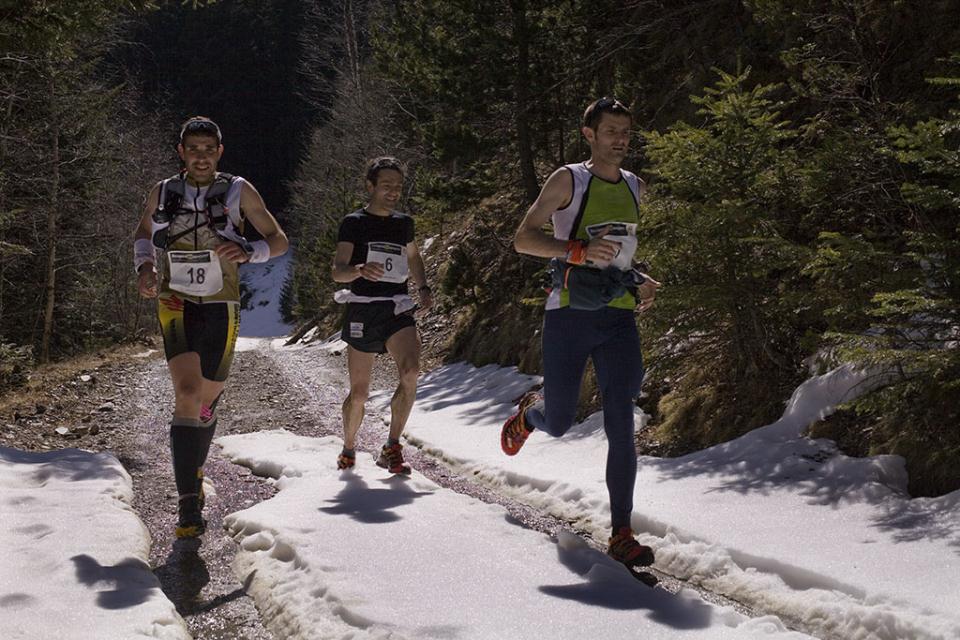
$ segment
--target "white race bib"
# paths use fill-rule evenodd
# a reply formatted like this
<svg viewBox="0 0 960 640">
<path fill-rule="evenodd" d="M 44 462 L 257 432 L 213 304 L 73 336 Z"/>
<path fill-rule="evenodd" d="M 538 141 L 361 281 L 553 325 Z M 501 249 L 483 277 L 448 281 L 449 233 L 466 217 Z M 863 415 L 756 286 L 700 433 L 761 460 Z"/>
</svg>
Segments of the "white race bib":
<svg viewBox="0 0 960 640">
<path fill-rule="evenodd" d="M 370 242 L 367 246 L 367 255 L 366 262 L 374 262 L 379 263 L 383 266 L 384 274 L 378 281 L 382 282 L 404 283 L 408 278 L 408 263 L 405 245 L 386 242 Z"/>
<path fill-rule="evenodd" d="M 607 264 L 597 264 L 596 266 L 603 268 L 610 266 L 626 271 L 632 268 L 632 261 L 637 248 L 636 223 L 612 222 L 589 225 L 586 230 L 588 235 L 593 240 L 605 227 L 609 227 L 603 239 L 621 244 L 621 248 L 615 257 Z"/>
<path fill-rule="evenodd" d="M 223 287 L 223 277 L 219 259 L 213 250 L 204 251 L 167 251 L 170 277 L 169 285 L 171 289 L 187 294 L 197 296 L 211 296 L 221 291 Z"/>
</svg>

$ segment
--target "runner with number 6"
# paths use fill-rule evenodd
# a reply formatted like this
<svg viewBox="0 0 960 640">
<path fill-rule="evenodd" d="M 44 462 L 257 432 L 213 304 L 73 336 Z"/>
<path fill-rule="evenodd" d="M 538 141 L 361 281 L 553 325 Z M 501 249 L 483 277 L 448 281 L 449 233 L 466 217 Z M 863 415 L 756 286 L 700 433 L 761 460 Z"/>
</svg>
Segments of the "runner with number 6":
<svg viewBox="0 0 960 640">
<path fill-rule="evenodd" d="M 339 469 L 354 467 L 356 435 L 362 421 L 369 391 L 372 368 L 377 353 L 389 353 L 398 368 L 399 383 L 391 401 L 391 418 L 388 440 L 381 449 L 377 464 L 396 474 L 409 474 L 411 470 L 404 460 L 400 439 L 414 402 L 420 363 L 420 343 L 413 314 L 416 304 L 409 294 L 408 278 L 415 283 L 419 308 L 425 311 L 432 306 L 431 290 L 426 281 L 424 265 L 416 244 L 413 218 L 395 210 L 402 194 L 404 174 L 400 161 L 386 156 L 369 161 L 364 181 L 370 197 L 368 205 L 344 217 L 340 225 L 332 270 L 333 280 L 350 286 L 334 295 L 337 301 L 346 304 L 342 336 L 347 345 L 350 391 L 343 405 L 344 448 L 336 461 Z"/>
</svg>

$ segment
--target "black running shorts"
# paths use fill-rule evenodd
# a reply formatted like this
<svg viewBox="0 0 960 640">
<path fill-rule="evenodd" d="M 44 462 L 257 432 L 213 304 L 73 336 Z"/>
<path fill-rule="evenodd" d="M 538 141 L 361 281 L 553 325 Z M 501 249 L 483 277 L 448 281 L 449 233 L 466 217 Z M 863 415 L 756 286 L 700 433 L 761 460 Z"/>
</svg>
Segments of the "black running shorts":
<svg viewBox="0 0 960 640">
<path fill-rule="evenodd" d="M 158 298 L 158 313 L 167 361 L 183 353 L 196 352 L 200 356 L 202 377 L 219 383 L 227 380 L 234 353 L 235 344 L 239 334 L 240 316 L 239 302 L 214 302 L 200 304 L 185 300 L 173 292 L 162 292 Z"/>
<path fill-rule="evenodd" d="M 345 342 L 359 351 L 370 353 L 386 353 L 386 341 L 395 333 L 407 327 L 415 327 L 416 323 L 411 311 L 395 315 L 395 303 L 388 301 L 382 302 L 358 303 L 347 303 L 341 336 Z"/>
</svg>

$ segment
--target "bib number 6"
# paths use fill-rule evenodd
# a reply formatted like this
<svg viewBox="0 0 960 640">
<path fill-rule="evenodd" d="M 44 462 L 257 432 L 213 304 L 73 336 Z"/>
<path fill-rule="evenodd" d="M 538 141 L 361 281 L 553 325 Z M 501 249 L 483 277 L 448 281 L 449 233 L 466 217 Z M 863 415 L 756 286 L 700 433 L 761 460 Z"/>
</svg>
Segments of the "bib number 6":
<svg viewBox="0 0 960 640">
<path fill-rule="evenodd" d="M 406 247 L 400 244 L 384 242 L 369 242 L 367 248 L 367 262 L 375 262 L 383 265 L 384 275 L 380 278 L 380 282 L 404 283 L 408 277 L 408 261 L 406 253 Z"/>
</svg>

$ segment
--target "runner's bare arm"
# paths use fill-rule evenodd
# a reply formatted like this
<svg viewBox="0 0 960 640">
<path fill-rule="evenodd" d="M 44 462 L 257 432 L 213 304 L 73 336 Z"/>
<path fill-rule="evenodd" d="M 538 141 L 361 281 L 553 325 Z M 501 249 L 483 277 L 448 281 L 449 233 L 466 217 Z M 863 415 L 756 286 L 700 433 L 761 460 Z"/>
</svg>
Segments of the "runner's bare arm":
<svg viewBox="0 0 960 640">
<path fill-rule="evenodd" d="M 283 254 L 288 250 L 289 243 L 286 235 L 266 206 L 260 194 L 252 184 L 245 181 L 241 190 L 240 205 L 246 218 L 263 237 L 269 247 L 269 257 L 275 257 Z M 246 252 L 240 247 L 234 243 L 227 242 L 217 246 L 217 252 L 221 257 L 241 263 L 247 259 Z M 242 254 L 236 254 L 238 249 Z"/>
<path fill-rule="evenodd" d="M 134 234 L 134 239 L 150 239 L 152 235 L 151 216 L 157 210 L 159 194 L 160 183 L 157 183 L 148 193 L 144 203 L 142 215 Z"/>
<path fill-rule="evenodd" d="M 337 243 L 332 268 L 332 276 L 334 281 L 344 283 L 351 282 L 361 276 L 372 281 L 376 281 L 384 274 L 383 265 L 374 262 L 355 265 L 349 264 L 353 251 L 353 243 L 341 241 Z"/>
<path fill-rule="evenodd" d="M 552 214 L 566 205 L 573 195 L 573 179 L 570 171 L 561 167 L 549 177 L 537 199 L 528 210 L 514 236 L 514 247 L 517 252 L 545 258 L 564 257 L 568 252 L 568 243 L 564 240 L 554 238 L 544 233 L 541 228 L 549 221 Z M 620 248 L 618 244 L 602 239 L 596 239 L 589 242 L 585 251 L 585 256 L 588 260 L 609 262 Z"/>
<path fill-rule="evenodd" d="M 514 247 L 517 252 L 542 257 L 549 258 L 566 255 L 566 242 L 551 237 L 542 232 L 542 227 L 549 221 L 552 214 L 568 202 L 573 192 L 573 184 L 571 172 L 561 167 L 548 178 L 535 202 L 531 205 L 516 231 L 514 238 Z"/>
<path fill-rule="evenodd" d="M 408 265 L 414 282 L 417 288 L 419 304 L 420 308 L 424 310 L 429 309 L 433 303 L 432 293 L 426 279 L 424 262 L 415 241 L 412 241 L 406 245 L 408 260 Z"/>
<path fill-rule="evenodd" d="M 157 183 L 146 196 L 142 216 L 134 234 L 134 243 L 145 241 L 150 243 L 152 235 L 151 217 L 158 205 L 160 183 Z M 155 265 L 155 261 L 147 260 L 138 268 L 137 277 L 138 291 L 142 297 L 148 298 L 157 297 L 157 279 Z"/>
</svg>

